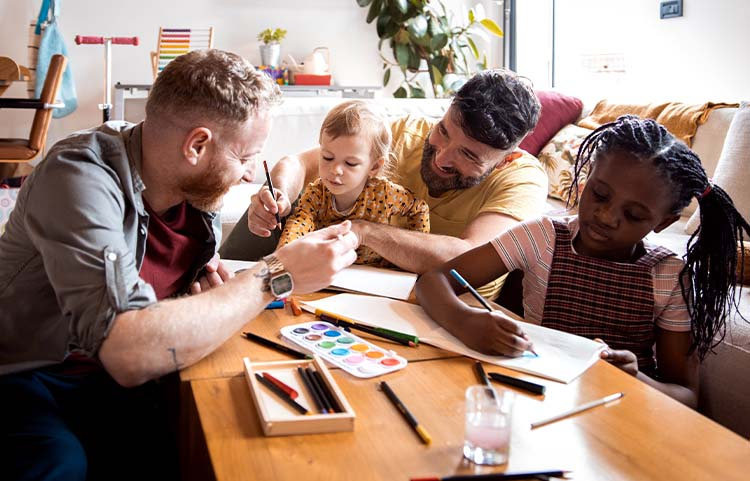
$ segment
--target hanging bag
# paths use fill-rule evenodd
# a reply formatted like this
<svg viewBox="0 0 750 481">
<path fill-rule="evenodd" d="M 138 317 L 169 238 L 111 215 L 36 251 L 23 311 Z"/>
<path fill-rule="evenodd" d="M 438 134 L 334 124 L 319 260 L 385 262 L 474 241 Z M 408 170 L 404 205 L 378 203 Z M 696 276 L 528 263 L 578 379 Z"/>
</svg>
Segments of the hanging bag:
<svg viewBox="0 0 750 481">
<path fill-rule="evenodd" d="M 67 49 L 59 26 L 58 19 L 60 12 L 60 0 L 43 0 L 37 24 L 37 31 L 41 28 L 43 22 L 47 22 L 41 32 L 41 39 L 39 47 L 35 89 L 37 99 L 41 94 L 51 58 L 58 53 L 68 57 Z M 60 118 L 68 115 L 77 109 L 77 97 L 70 62 L 64 72 L 58 98 L 66 105 L 61 108 L 55 108 L 53 112 L 53 118 Z"/>
</svg>

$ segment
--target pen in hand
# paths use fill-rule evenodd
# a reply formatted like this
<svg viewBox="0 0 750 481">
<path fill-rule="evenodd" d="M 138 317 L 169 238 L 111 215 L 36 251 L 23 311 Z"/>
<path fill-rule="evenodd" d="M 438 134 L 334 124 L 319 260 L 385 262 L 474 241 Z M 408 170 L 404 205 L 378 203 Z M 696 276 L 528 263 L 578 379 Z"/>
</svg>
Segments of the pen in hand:
<svg viewBox="0 0 750 481">
<path fill-rule="evenodd" d="M 266 176 L 268 187 L 272 197 L 276 200 L 275 192 L 266 160 L 263 160 L 263 164 Z M 277 222 L 276 228 L 280 228 L 281 221 L 279 213 L 278 214 L 278 210 L 275 215 L 275 218 Z"/>
<path fill-rule="evenodd" d="M 461 276 L 455 269 L 451 269 L 450 272 L 451 276 L 463 287 L 467 289 L 473 297 L 477 299 L 487 311 L 494 312 L 494 310 L 484 297 L 483 297 Z M 538 357 L 538 354 L 532 349 L 528 349 L 531 353 Z M 524 335 L 523 337 L 528 341 L 528 337 Z"/>
</svg>

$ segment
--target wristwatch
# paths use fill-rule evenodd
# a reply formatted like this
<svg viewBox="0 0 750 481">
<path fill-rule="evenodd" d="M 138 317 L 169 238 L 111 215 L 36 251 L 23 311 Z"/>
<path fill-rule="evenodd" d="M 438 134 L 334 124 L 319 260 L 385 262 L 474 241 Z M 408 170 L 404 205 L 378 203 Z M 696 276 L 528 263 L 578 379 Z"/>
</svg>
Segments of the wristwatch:
<svg viewBox="0 0 750 481">
<path fill-rule="evenodd" d="M 274 254 L 263 257 L 263 261 L 266 263 L 269 273 L 265 280 L 267 286 L 275 297 L 278 299 L 283 299 L 287 297 L 292 293 L 294 286 L 293 280 L 291 274 L 286 270 L 284 266 Z"/>
</svg>

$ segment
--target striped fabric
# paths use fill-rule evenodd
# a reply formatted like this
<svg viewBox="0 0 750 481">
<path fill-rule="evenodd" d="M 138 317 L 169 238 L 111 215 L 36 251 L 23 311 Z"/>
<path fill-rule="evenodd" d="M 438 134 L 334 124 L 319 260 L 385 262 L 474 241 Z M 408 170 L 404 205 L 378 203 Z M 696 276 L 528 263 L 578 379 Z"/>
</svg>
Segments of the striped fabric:
<svg viewBox="0 0 750 481">
<path fill-rule="evenodd" d="M 492 241 L 501 261 L 511 270 L 519 269 L 523 271 L 524 316 L 527 321 L 541 324 L 548 281 L 554 252 L 556 236 L 551 217 L 546 216 L 517 224 Z M 679 283 L 680 272 L 684 265 L 683 261 L 675 256 L 669 256 L 652 268 L 654 309 L 652 318 L 657 326 L 665 330 L 682 332 L 690 330 L 689 316 Z M 566 224 L 573 238 L 578 234 L 578 217 L 558 217 L 557 220 Z M 655 249 L 654 245 L 644 241 L 646 252 Z"/>
<path fill-rule="evenodd" d="M 195 29 L 187 28 L 167 28 L 161 27 L 159 33 L 157 59 L 157 73 L 161 72 L 169 62 L 178 56 L 194 50 L 213 48 L 213 27 Z"/>
<path fill-rule="evenodd" d="M 555 250 L 548 282 L 542 325 L 589 338 L 602 338 L 611 348 L 629 350 L 637 356 L 640 371 L 653 376 L 656 369 L 653 348 L 655 341 L 653 318 L 654 305 L 652 268 L 663 259 L 673 254 L 667 249 L 659 247 L 648 252 L 633 263 L 614 262 L 578 255 L 572 248 L 573 237 L 565 223 L 553 219 L 556 237 Z"/>
</svg>

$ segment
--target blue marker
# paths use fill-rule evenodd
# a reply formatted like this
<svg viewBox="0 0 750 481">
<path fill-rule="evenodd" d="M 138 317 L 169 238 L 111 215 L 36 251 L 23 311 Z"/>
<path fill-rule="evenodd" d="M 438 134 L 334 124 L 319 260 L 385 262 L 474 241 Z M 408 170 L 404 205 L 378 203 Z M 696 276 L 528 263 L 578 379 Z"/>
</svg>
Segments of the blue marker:
<svg viewBox="0 0 750 481">
<path fill-rule="evenodd" d="M 483 297 L 461 276 L 455 269 L 451 269 L 450 272 L 451 276 L 463 287 L 467 289 L 473 297 L 474 297 L 484 306 L 488 312 L 493 312 L 494 310 L 484 297 Z M 529 351 L 537 357 L 538 357 L 538 354 L 532 350 Z"/>
<path fill-rule="evenodd" d="M 272 302 L 266 306 L 266 309 L 279 309 L 284 307 L 284 301 L 282 300 L 277 300 Z"/>
</svg>

